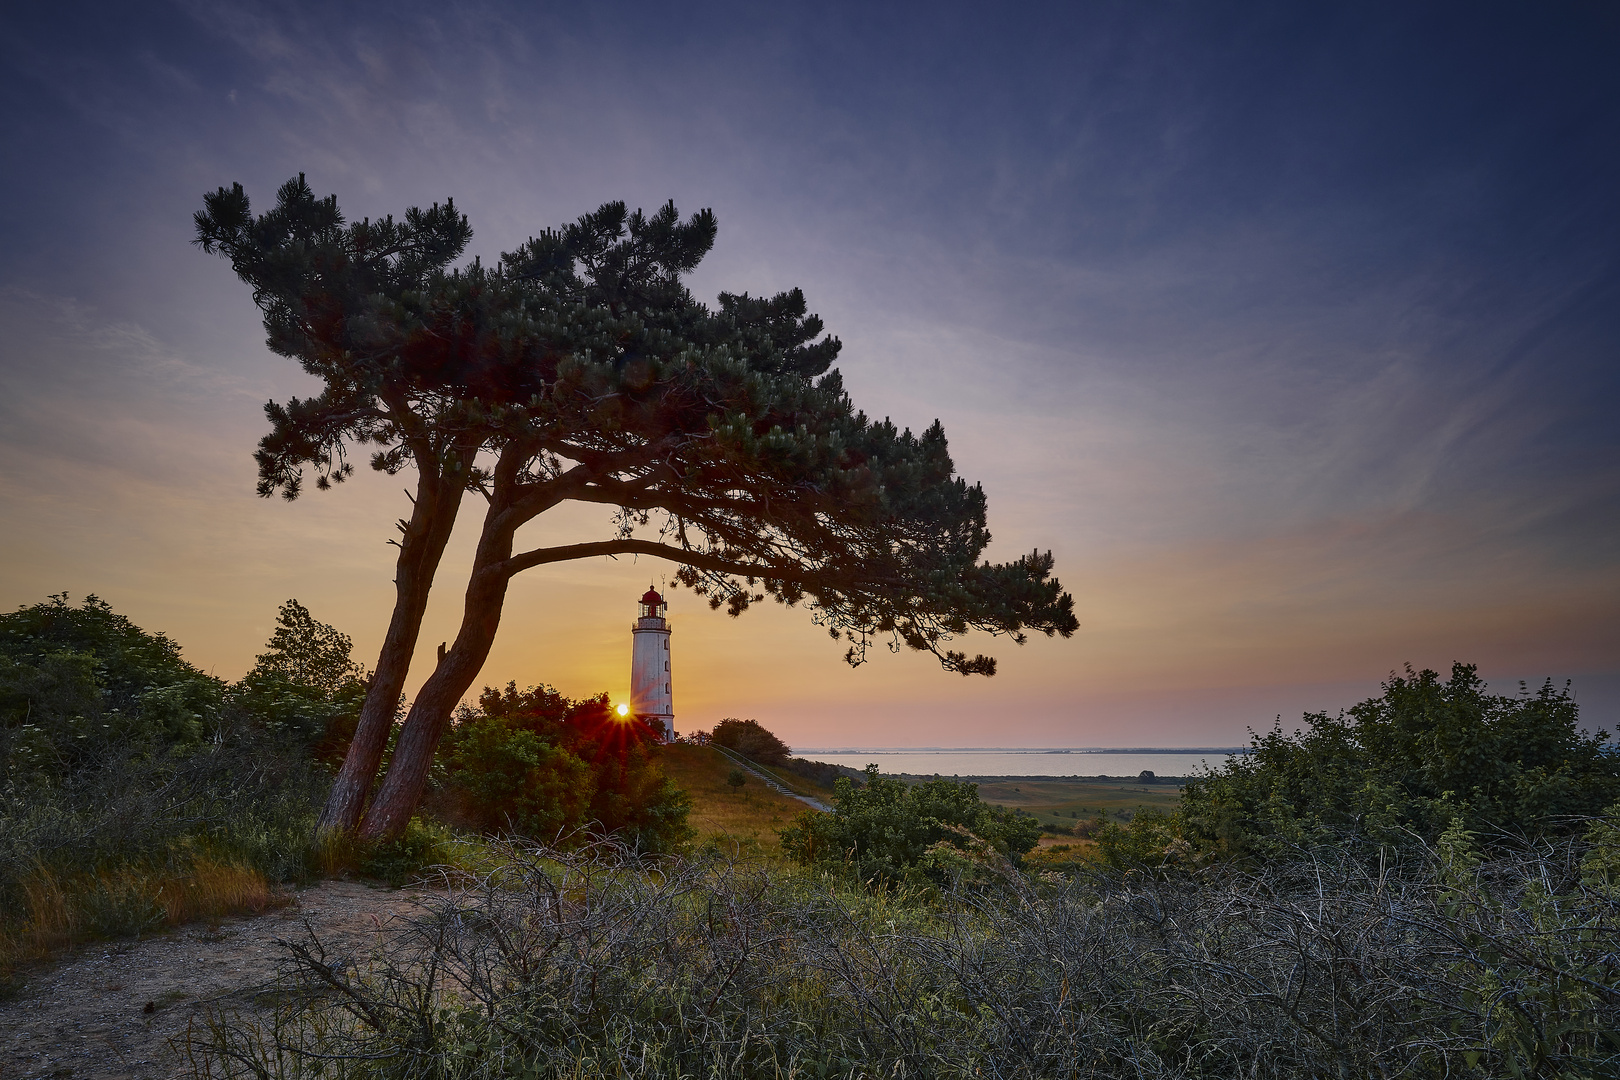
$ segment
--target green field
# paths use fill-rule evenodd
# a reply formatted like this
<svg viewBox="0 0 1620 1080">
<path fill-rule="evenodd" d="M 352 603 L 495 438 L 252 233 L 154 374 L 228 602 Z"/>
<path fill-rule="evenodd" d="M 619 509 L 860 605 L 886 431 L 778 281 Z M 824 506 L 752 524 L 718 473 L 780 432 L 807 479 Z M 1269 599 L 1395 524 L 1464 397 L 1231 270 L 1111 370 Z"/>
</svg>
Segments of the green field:
<svg viewBox="0 0 1620 1080">
<path fill-rule="evenodd" d="M 1134 780 L 1093 778 L 1083 779 L 1035 777 L 1002 778 L 977 778 L 980 795 L 989 803 L 1023 811 L 1033 816 L 1044 826 L 1069 829 L 1077 822 L 1103 815 L 1114 821 L 1129 821 L 1138 809 L 1148 806 L 1170 812 L 1180 801 L 1180 781 L 1167 780 L 1145 785 Z"/>
</svg>

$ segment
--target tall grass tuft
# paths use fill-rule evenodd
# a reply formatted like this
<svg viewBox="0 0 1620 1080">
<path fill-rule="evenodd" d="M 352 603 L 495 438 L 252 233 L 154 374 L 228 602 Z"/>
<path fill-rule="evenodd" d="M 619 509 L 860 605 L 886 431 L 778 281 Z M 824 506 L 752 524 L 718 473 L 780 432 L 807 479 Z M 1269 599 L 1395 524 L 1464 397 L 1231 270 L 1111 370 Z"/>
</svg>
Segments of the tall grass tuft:
<svg viewBox="0 0 1620 1080">
<path fill-rule="evenodd" d="M 326 858 L 310 834 L 326 781 L 318 769 L 274 744 L 246 742 L 206 747 L 188 754 L 113 755 L 58 782 L 5 792 L 0 807 L 0 986 L 10 986 L 16 966 L 80 941 L 131 936 L 189 921 L 260 910 L 278 903 L 278 884 L 313 879 Z"/>
</svg>

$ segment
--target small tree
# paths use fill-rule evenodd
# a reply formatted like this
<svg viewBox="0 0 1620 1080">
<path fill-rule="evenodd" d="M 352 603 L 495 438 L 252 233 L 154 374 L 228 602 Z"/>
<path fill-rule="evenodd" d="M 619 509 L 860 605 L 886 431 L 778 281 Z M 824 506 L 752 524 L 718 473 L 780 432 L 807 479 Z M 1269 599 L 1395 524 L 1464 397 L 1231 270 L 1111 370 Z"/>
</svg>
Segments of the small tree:
<svg viewBox="0 0 1620 1080">
<path fill-rule="evenodd" d="M 729 772 L 727 776 L 727 784 L 735 791 L 739 791 L 744 787 L 747 782 L 747 774 L 740 768 L 733 767 Z"/>
<path fill-rule="evenodd" d="M 317 758 L 337 764 L 345 758 L 369 687 L 364 669 L 352 660 L 352 640 L 335 628 L 314 618 L 296 599 L 288 599 L 279 610 L 275 630 L 255 664 L 234 690 L 237 703 L 269 728 L 292 735 L 310 744 Z"/>
<path fill-rule="evenodd" d="M 711 741 L 716 745 L 723 747 L 752 760 L 766 765 L 783 765 L 788 759 L 792 751 L 785 743 L 755 720 L 740 720 L 727 717 L 716 725 L 711 735 Z"/>
</svg>

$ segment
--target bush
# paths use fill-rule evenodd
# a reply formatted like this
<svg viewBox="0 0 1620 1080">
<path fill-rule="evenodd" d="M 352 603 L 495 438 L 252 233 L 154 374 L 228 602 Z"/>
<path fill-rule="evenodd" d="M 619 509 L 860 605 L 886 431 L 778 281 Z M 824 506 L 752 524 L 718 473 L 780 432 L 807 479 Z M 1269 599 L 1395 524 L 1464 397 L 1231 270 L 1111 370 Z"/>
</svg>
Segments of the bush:
<svg viewBox="0 0 1620 1080">
<path fill-rule="evenodd" d="M 1011 875 L 1001 890 L 941 888 L 928 904 L 717 858 L 647 862 L 612 844 L 570 851 L 507 848 L 492 874 L 464 877 L 366 960 L 350 966 L 309 938 L 289 948 L 290 978 L 268 1009 L 195 1026 L 186 1047 L 197 1076 L 559 1077 L 848 1077 L 852 1076 L 1295 1080 L 1300 1077 L 1608 1077 L 1620 1066 L 1620 904 L 1580 884 L 1581 843 L 1566 840 L 1484 856 L 1464 873 L 1445 852 L 1421 846 L 1379 861 L 1350 843 L 1247 870 L 1223 863 L 1196 874 L 1152 875 L 1099 868 L 1037 878 Z"/>
<path fill-rule="evenodd" d="M 206 675 L 180 658 L 178 646 L 165 636 L 148 634 L 92 595 L 78 609 L 68 606 L 66 594 L 57 594 L 47 601 L 0 616 L 0 786 L 14 791 L 56 782 L 74 771 L 120 753 L 185 752 L 217 733 L 223 720 L 224 683 Z"/>
<path fill-rule="evenodd" d="M 506 718 L 470 715 L 459 726 L 447 757 L 447 766 L 476 825 L 486 832 L 511 831 L 521 835 L 551 839 L 582 824 L 596 792 L 596 779 L 590 767 L 566 749 L 548 744 L 536 733 L 516 727 Z"/>
<path fill-rule="evenodd" d="M 397 888 L 415 879 L 424 868 L 450 863 L 452 835 L 444 826 L 424 821 L 418 817 L 409 822 L 405 831 L 396 839 L 371 845 L 363 853 L 359 867 L 362 873 L 383 880 Z"/>
<path fill-rule="evenodd" d="M 795 757 L 784 762 L 782 767 L 795 774 L 802 777 L 823 788 L 830 790 L 834 787 L 837 780 L 842 776 L 852 775 L 854 771 L 842 766 Z"/>
<path fill-rule="evenodd" d="M 170 638 L 147 633 L 93 596 L 75 609 L 62 596 L 0 617 L 0 936 L 0 977 L 14 962 L 87 937 L 135 934 L 157 925 L 269 904 L 269 883 L 309 878 L 317 868 L 310 832 L 328 781 L 304 742 L 244 707 L 242 694 L 187 664 Z"/>
<path fill-rule="evenodd" d="M 1349 833 L 1390 844 L 1409 844 L 1415 836 L 1433 844 L 1454 823 L 1492 842 L 1505 837 L 1533 837 L 1570 831 L 1620 798 L 1620 756 L 1606 746 L 1607 734 L 1582 735 L 1574 697 L 1550 684 L 1515 697 L 1489 695 L 1472 665 L 1456 664 L 1447 682 L 1430 670 L 1390 678 L 1382 693 L 1335 717 L 1308 713 L 1309 730 L 1287 736 L 1279 728 L 1253 741 L 1251 754 L 1234 758 L 1220 770 L 1192 779 L 1183 789 L 1181 823 L 1185 837 L 1201 848 L 1233 855 L 1269 855 L 1315 838 Z"/>
<path fill-rule="evenodd" d="M 1095 839 L 1109 825 L 1105 818 L 1100 812 L 1095 818 L 1076 822 L 1071 829 L 1072 834 L 1078 838 L 1087 839 Z"/>
<path fill-rule="evenodd" d="M 988 861 L 1016 859 L 1036 845 L 1041 831 L 1037 821 L 987 804 L 978 796 L 976 784 L 947 780 L 932 780 L 914 784 L 880 775 L 876 765 L 867 766 L 865 783 L 858 787 L 845 777 L 835 784 L 836 810 L 829 814 L 808 812 L 780 834 L 784 851 L 802 864 L 845 868 L 861 882 L 891 886 L 907 881 L 938 883 Z"/>
<path fill-rule="evenodd" d="M 504 691 L 485 688 L 477 710 L 461 709 L 441 751 L 442 785 L 473 826 L 490 833 L 507 832 L 549 841 L 590 831 L 615 834 L 648 852 L 670 851 L 687 839 L 690 799 L 665 777 L 656 759 L 658 731 L 638 719 L 623 720 L 611 711 L 606 694 L 575 701 L 542 684 L 521 692 L 511 683 Z"/>
<path fill-rule="evenodd" d="M 742 720 L 727 718 L 717 724 L 710 736 L 712 743 L 730 750 L 757 763 L 774 766 L 782 766 L 788 762 L 791 751 L 787 745 L 755 720 Z"/>
</svg>

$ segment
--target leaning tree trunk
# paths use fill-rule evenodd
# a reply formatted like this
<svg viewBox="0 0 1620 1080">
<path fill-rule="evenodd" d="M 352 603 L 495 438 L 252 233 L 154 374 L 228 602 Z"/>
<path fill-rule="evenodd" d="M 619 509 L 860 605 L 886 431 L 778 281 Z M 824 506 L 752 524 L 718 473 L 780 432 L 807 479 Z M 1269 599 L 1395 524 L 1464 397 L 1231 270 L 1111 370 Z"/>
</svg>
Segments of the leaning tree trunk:
<svg viewBox="0 0 1620 1080">
<path fill-rule="evenodd" d="M 454 709 L 480 673 L 495 638 L 512 572 L 506 564 L 511 555 L 516 524 L 499 523 L 487 528 L 480 542 L 466 594 L 463 622 L 452 647 L 441 656 L 437 668 L 420 689 L 407 716 L 381 788 L 362 822 L 358 833 L 366 839 L 393 839 L 402 834 L 421 800 L 433 759 Z M 493 512 L 485 522 L 497 521 L 502 516 Z"/>
<path fill-rule="evenodd" d="M 317 830 L 353 831 L 359 823 L 391 731 L 417 642 L 435 574 L 454 526 L 464 489 L 458 480 L 467 463 L 463 461 L 435 476 L 421 475 L 413 515 L 403 531 L 396 568 L 396 604 L 353 738 L 317 823 Z"/>
</svg>

